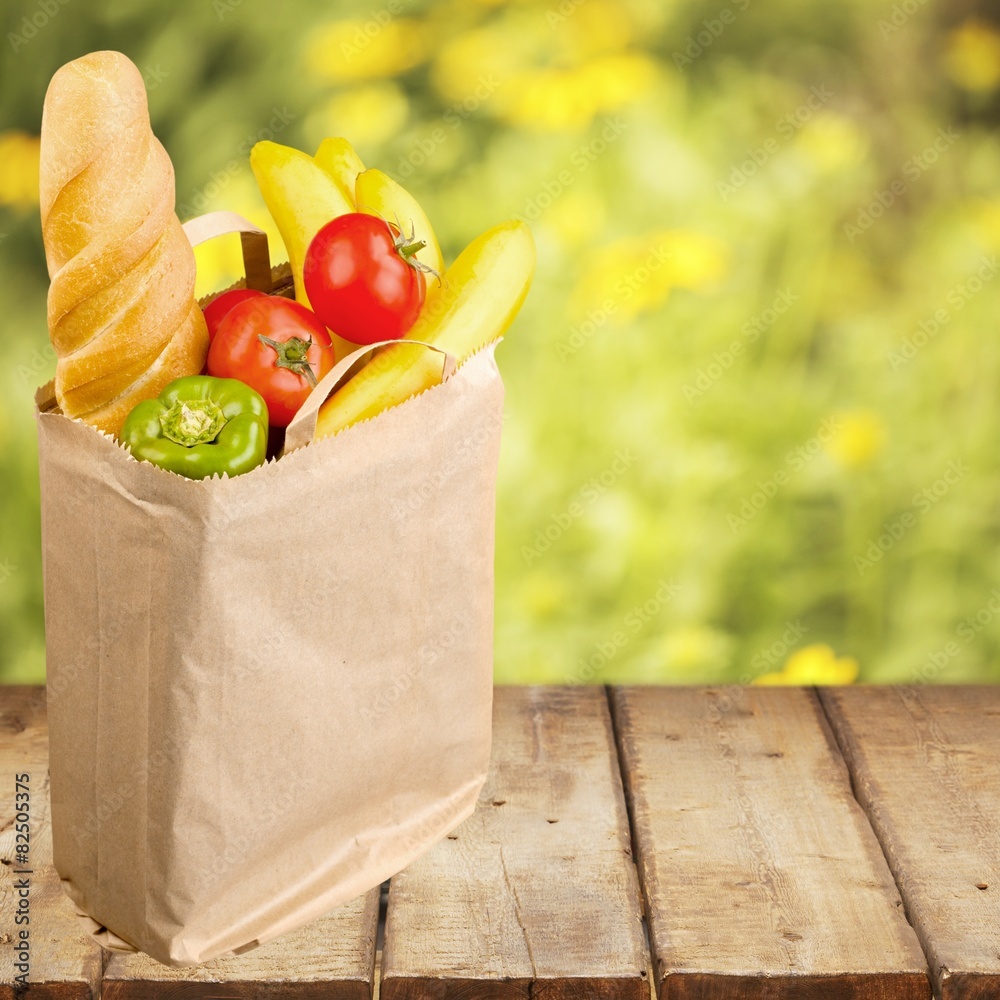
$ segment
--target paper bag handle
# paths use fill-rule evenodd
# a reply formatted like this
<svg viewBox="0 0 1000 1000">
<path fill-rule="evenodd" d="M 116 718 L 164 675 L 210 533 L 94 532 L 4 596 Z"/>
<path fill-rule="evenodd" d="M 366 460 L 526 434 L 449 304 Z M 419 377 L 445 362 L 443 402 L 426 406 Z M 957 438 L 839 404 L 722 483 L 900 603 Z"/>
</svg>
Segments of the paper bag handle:
<svg viewBox="0 0 1000 1000">
<path fill-rule="evenodd" d="M 410 344 L 428 348 L 443 355 L 442 382 L 451 377 L 457 366 L 456 358 L 444 349 L 429 342 L 404 338 L 380 341 L 367 345 L 343 357 L 324 377 L 312 391 L 286 428 L 283 454 L 288 454 L 310 443 L 314 436 L 320 407 L 338 387 L 351 367 L 362 357 L 380 347 L 399 344 Z"/>
<path fill-rule="evenodd" d="M 272 279 L 267 236 L 264 231 L 237 213 L 229 211 L 216 211 L 201 215 L 184 223 L 182 227 L 192 247 L 218 236 L 234 232 L 240 232 L 246 288 L 269 294 L 272 290 Z"/>
</svg>

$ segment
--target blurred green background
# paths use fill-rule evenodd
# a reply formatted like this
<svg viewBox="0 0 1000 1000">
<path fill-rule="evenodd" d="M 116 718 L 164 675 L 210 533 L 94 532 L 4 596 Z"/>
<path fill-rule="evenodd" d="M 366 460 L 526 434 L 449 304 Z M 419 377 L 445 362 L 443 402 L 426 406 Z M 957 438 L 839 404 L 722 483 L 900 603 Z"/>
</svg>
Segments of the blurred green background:
<svg viewBox="0 0 1000 1000">
<path fill-rule="evenodd" d="M 45 327 L 46 278 L 37 209 L 37 137 L 46 82 L 61 63 L 96 48 L 120 48 L 144 71 L 154 128 L 174 160 L 180 218 L 231 207 L 270 229 L 274 257 L 282 252 L 246 162 L 251 143 L 265 137 L 313 151 L 325 135 L 347 135 L 366 162 L 402 181 L 427 208 L 449 260 L 480 230 L 515 214 L 531 222 L 540 253 L 534 288 L 498 355 L 508 390 L 497 521 L 496 670 L 498 681 L 817 682 L 1000 681 L 1000 449 L 996 443 L 1000 364 L 1000 140 L 1000 33 L 989 8 L 966 2 L 771 0 L 530 0 L 511 2 L 372 0 L 370 7 L 305 0 L 208 0 L 181 4 L 143 0 L 7 0 L 0 15 L 0 290 L 2 297 L 0 448 L 0 681 L 40 681 L 44 672 L 36 445 L 31 394 L 55 369 Z M 239 271 L 235 245 L 199 249 L 199 294 L 230 283 Z"/>
</svg>

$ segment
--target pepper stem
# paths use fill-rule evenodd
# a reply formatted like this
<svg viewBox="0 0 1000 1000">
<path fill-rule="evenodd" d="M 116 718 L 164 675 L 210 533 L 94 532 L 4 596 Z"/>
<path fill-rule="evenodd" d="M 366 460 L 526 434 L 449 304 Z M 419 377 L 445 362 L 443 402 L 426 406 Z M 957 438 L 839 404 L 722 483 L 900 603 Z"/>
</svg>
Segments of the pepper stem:
<svg viewBox="0 0 1000 1000">
<path fill-rule="evenodd" d="M 227 422 L 221 406 L 209 399 L 178 399 L 160 415 L 160 423 L 164 436 L 176 443 L 188 448 L 214 441 Z"/>
<path fill-rule="evenodd" d="M 311 387 L 315 387 L 318 383 L 308 357 L 308 351 L 313 345 L 311 337 L 307 340 L 303 340 L 297 337 L 292 337 L 283 342 L 277 341 L 267 337 L 263 334 L 258 334 L 260 341 L 273 349 L 276 353 L 277 357 L 274 363 L 276 367 L 285 368 L 301 376 L 305 377 Z"/>
</svg>

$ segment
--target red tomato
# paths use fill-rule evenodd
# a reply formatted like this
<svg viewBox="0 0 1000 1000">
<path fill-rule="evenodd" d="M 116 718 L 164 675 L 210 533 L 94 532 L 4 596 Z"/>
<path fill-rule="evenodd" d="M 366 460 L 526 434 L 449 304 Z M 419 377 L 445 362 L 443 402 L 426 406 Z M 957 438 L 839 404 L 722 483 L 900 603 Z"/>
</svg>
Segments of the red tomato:
<svg viewBox="0 0 1000 1000">
<path fill-rule="evenodd" d="M 208 331 L 210 344 L 214 338 L 221 322 L 230 309 L 240 302 L 252 297 L 264 295 L 264 293 L 256 290 L 248 289 L 232 289 L 219 295 L 206 305 L 203 311 Z"/>
<path fill-rule="evenodd" d="M 425 279 L 419 264 L 412 256 L 425 244 L 407 242 L 390 224 L 375 216 L 362 213 L 349 213 L 336 218 L 321 228 L 309 245 L 304 264 L 304 286 L 310 302 L 317 316 L 341 337 L 355 344 L 369 344 L 377 341 L 402 337 L 416 321 L 425 297 Z"/>
<path fill-rule="evenodd" d="M 239 379 L 260 393 L 267 404 L 271 425 L 285 428 L 318 381 L 333 367 L 335 360 L 329 332 L 311 311 L 294 301 L 278 296 L 264 296 L 245 299 L 233 307 L 222 320 L 208 353 L 207 370 L 209 375 Z"/>
</svg>

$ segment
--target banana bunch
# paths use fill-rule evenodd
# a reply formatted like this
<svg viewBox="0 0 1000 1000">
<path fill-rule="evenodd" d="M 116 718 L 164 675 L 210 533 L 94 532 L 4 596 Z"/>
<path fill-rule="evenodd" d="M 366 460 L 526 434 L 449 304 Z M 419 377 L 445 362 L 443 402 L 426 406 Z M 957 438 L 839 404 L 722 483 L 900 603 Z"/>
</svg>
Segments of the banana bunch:
<svg viewBox="0 0 1000 1000">
<path fill-rule="evenodd" d="M 428 281 L 426 298 L 418 318 L 403 339 L 423 340 L 451 353 L 459 364 L 502 334 L 513 321 L 529 289 L 535 266 L 535 248 L 529 228 L 521 221 L 508 221 L 478 236 L 446 270 L 432 226 L 414 197 L 382 171 L 366 168 L 345 138 L 326 138 L 314 155 L 269 141 L 258 142 L 251 151 L 250 163 L 263 197 L 288 250 L 297 301 L 310 308 L 302 275 L 307 251 L 316 233 L 334 218 L 349 212 L 364 212 L 394 223 L 423 245 L 414 256 L 441 279 Z M 391 345 L 382 349 L 324 402 L 318 414 L 316 438 L 326 437 L 399 403 L 441 381 L 441 362 L 436 353 Z M 333 337 L 338 358 L 356 350 L 356 345 Z"/>
</svg>

